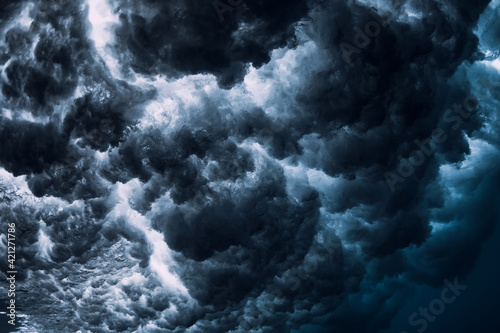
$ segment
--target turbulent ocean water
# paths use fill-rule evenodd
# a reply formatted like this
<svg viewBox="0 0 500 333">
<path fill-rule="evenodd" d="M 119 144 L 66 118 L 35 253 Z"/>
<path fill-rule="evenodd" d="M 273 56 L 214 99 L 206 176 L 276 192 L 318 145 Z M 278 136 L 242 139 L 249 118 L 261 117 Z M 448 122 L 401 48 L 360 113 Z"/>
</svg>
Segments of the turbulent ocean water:
<svg viewBox="0 0 500 333">
<path fill-rule="evenodd" d="M 500 217 L 500 1 L 473 0 L 302 0 L 139 0 L 11 1 L 0 1 L 0 274 L 1 332 L 68 333 L 72 332 L 211 333 L 240 332 L 329 332 L 352 333 L 429 331 L 442 312 L 461 308 L 460 300 L 483 289 L 464 280 L 481 267 L 480 251 L 496 230 Z M 471 306 L 479 313 L 496 306 L 490 288 L 482 303 Z M 459 316 L 447 325 L 447 332 L 461 332 Z M 423 287 L 430 288 L 422 301 L 414 298 Z M 15 299 L 15 317 L 7 306 Z M 486 331 L 477 318 L 478 332 Z"/>
</svg>

